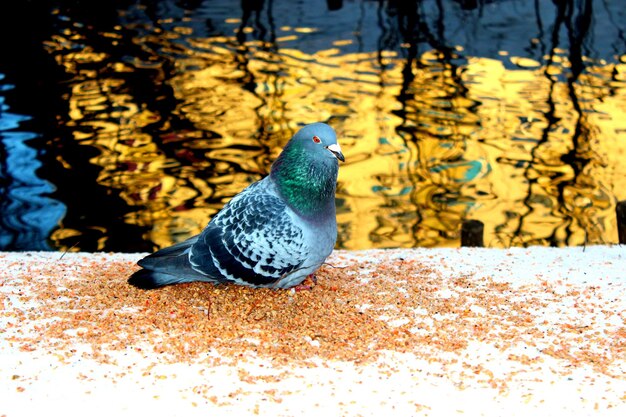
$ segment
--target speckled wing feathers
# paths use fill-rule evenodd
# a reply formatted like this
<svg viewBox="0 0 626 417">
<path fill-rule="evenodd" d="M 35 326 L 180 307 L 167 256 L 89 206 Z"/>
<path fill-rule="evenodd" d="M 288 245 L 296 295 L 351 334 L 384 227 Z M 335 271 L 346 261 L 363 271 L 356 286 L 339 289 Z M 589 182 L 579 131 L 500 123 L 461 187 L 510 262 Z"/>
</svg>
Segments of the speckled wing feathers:
<svg viewBox="0 0 626 417">
<path fill-rule="evenodd" d="M 269 286 L 285 275 L 300 267 L 306 258 L 307 250 L 303 241 L 303 233 L 300 227 L 294 224 L 287 212 L 286 204 L 276 196 L 270 194 L 254 192 L 259 183 L 253 185 L 229 202 L 202 233 L 197 241 L 191 248 L 189 260 L 193 269 L 203 274 L 213 277 L 218 281 L 235 283 L 254 286 Z"/>
</svg>

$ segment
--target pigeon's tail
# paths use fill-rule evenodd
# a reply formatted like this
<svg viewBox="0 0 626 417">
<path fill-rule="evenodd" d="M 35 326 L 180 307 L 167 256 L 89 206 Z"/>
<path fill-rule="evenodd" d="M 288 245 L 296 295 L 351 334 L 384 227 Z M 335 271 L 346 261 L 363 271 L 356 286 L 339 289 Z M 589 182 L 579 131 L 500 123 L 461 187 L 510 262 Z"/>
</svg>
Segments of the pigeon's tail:
<svg viewBox="0 0 626 417">
<path fill-rule="evenodd" d="M 163 286 L 185 282 L 194 281 L 181 277 L 165 273 L 145 269 L 141 269 L 133 274 L 128 280 L 128 283 L 138 288 L 147 290 L 159 288 Z"/>
<path fill-rule="evenodd" d="M 189 263 L 189 248 L 197 241 L 195 237 L 186 241 L 156 252 L 140 260 L 138 263 L 143 269 L 136 272 L 128 279 L 128 283 L 140 289 L 153 289 L 168 285 L 186 282 L 201 281 L 210 281 L 211 279 L 204 275 L 194 270 Z"/>
</svg>

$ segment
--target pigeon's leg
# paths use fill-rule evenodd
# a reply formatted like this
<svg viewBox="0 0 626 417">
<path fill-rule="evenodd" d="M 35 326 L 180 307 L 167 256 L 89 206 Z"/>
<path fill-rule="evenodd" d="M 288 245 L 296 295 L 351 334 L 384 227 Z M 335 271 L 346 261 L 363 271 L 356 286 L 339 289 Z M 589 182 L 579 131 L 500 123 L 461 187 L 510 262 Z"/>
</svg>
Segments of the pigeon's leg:
<svg viewBox="0 0 626 417">
<path fill-rule="evenodd" d="M 294 287 L 295 291 L 312 290 L 313 288 L 317 283 L 317 277 L 313 274 L 309 274 L 302 283 L 297 285 Z"/>
</svg>

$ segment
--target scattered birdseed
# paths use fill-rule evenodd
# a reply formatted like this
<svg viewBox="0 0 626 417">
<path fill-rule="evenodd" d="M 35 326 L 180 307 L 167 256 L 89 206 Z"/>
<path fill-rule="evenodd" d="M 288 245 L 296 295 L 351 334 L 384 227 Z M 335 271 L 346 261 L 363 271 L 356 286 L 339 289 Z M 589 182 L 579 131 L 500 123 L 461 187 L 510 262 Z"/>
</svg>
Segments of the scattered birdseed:
<svg viewBox="0 0 626 417">
<path fill-rule="evenodd" d="M 265 414 L 269 409 L 294 411 L 299 398 L 312 389 L 337 394 L 334 381 L 345 374 L 354 388 L 366 384 L 372 398 L 380 402 L 375 410 L 361 404 L 353 393 L 344 391 L 332 402 L 337 410 L 360 410 L 362 415 L 379 412 L 403 401 L 414 412 L 433 415 L 437 405 L 421 381 L 442 381 L 446 392 L 490 392 L 492 402 L 522 401 L 541 410 L 542 403 L 577 398 L 585 404 L 563 404 L 575 413 L 624 410 L 626 391 L 626 334 L 623 281 L 572 282 L 567 275 L 547 275 L 533 279 L 516 279 L 516 272 L 500 265 L 499 276 L 492 276 L 493 269 L 449 271 L 462 261 L 462 251 L 398 251 L 336 252 L 319 271 L 310 291 L 259 289 L 201 283 L 181 284 L 147 292 L 128 285 L 125 279 L 136 270 L 139 255 L 65 254 L 0 254 L 0 325 L 3 356 L 13 353 L 21 361 L 45 356 L 53 370 L 92 364 L 74 375 L 92 395 L 105 378 L 112 385 L 139 378 L 159 387 L 172 386 L 188 397 L 189 408 L 204 411 L 209 407 L 236 409 L 242 398 L 254 399 L 247 410 L 254 414 Z M 27 367 L 17 364 L 6 368 L 1 374 L 12 387 L 12 395 L 25 395 L 43 370 L 26 374 Z M 566 380 L 573 388 L 560 400 L 549 397 L 549 385 L 568 390 Z M 238 385 L 224 386 L 224 381 L 207 376 L 218 369 L 231 370 L 223 379 L 236 381 Z M 393 400 L 371 389 L 390 390 L 385 381 L 396 381 Z M 167 393 L 154 389 L 150 400 L 166 401 Z M 192 380 L 177 373 L 181 366 L 195 370 Z M 411 392 L 413 386 L 424 390 L 420 395 Z M 504 263 L 510 252 L 498 258 Z"/>
</svg>

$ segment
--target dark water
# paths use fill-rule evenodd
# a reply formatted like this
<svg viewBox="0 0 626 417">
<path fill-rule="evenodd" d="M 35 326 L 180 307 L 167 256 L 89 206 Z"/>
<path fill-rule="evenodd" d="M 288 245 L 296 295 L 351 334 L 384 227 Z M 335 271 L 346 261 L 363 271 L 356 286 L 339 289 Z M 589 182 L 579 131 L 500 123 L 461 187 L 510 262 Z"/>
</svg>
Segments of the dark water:
<svg viewBox="0 0 626 417">
<path fill-rule="evenodd" d="M 461 221 L 470 217 L 485 222 L 485 244 L 492 247 L 539 245 L 558 246 L 616 242 L 614 204 L 626 197 L 626 8 L 621 0 L 589 1 L 220 1 L 61 1 L 15 2 L 0 15 L 3 54 L 0 67 L 0 250 L 66 249 L 92 251 L 149 251 L 197 233 L 225 202 L 249 183 L 266 174 L 273 159 L 300 124 L 326 120 L 338 131 L 347 162 L 341 167 L 338 194 L 339 247 L 352 249 L 376 247 L 457 246 Z"/>
</svg>

